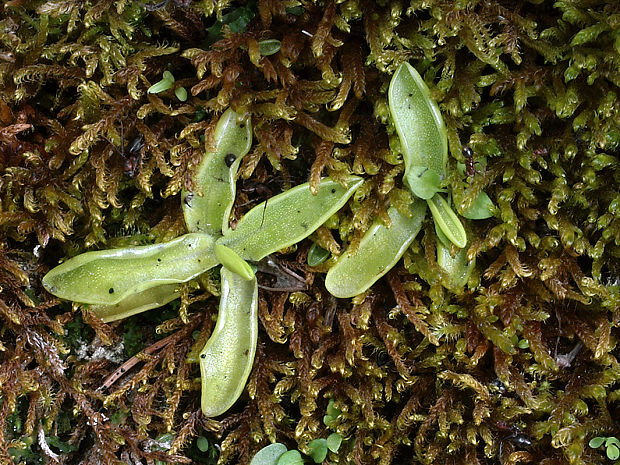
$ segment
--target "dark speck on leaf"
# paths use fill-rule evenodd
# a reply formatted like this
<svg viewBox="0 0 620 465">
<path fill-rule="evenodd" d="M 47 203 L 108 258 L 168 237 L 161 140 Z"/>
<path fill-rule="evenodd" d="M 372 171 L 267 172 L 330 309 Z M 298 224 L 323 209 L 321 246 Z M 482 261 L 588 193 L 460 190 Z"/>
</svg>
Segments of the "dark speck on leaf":
<svg viewBox="0 0 620 465">
<path fill-rule="evenodd" d="M 113 294 L 114 293 L 114 289 L 112 288 L 109 289 L 109 294 Z"/>
<path fill-rule="evenodd" d="M 201 358 L 203 359 L 207 357 L 206 356 L 205 354 L 201 354 L 200 357 Z"/>
<path fill-rule="evenodd" d="M 236 160 L 236 156 L 234 154 L 230 153 L 226 155 L 224 160 L 227 167 L 231 167 L 235 160 Z"/>
<path fill-rule="evenodd" d="M 333 193 L 331 194 L 335 194 L 336 193 L 336 189 L 334 187 L 331 192 Z"/>
</svg>

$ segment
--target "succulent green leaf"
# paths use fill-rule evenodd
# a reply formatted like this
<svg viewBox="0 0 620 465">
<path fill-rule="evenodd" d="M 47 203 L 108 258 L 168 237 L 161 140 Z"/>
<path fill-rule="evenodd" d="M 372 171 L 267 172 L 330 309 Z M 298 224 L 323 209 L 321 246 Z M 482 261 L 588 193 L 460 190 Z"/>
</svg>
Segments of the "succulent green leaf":
<svg viewBox="0 0 620 465">
<path fill-rule="evenodd" d="M 268 56 L 272 55 L 276 53 L 280 50 L 281 46 L 281 42 L 276 39 L 266 39 L 268 40 L 263 40 L 259 42 L 259 51 L 262 56 Z"/>
<path fill-rule="evenodd" d="M 251 459 L 250 465 L 276 465 L 280 457 L 287 451 L 287 447 L 281 443 L 274 443 L 265 447 L 258 451 L 256 455 Z"/>
<path fill-rule="evenodd" d="M 335 402 L 333 398 L 329 400 L 327 408 L 327 414 L 335 419 L 339 417 L 341 415 L 342 411 L 335 406 Z"/>
<path fill-rule="evenodd" d="M 181 236 L 169 242 L 143 246 L 88 252 L 72 258 L 56 267 L 44 276 L 42 283 L 49 292 L 61 298 L 78 302 L 91 304 L 114 305 L 133 295 L 154 287 L 169 284 L 186 282 L 216 265 L 218 262 L 213 251 L 214 238 L 207 234 L 195 233 Z"/>
<path fill-rule="evenodd" d="M 439 194 L 435 194 L 432 199 L 426 200 L 429 206 L 435 223 L 452 243 L 453 243 L 460 248 L 466 247 L 467 239 L 466 233 L 459 219 L 443 197 Z"/>
<path fill-rule="evenodd" d="M 167 285 L 157 286 L 129 296 L 117 303 L 112 305 L 91 305 L 89 308 L 100 318 L 105 322 L 115 321 L 121 319 L 155 308 L 162 306 L 174 300 L 180 296 L 179 284 L 165 284 Z"/>
<path fill-rule="evenodd" d="M 323 462 L 327 456 L 328 449 L 327 446 L 326 439 L 321 438 L 313 440 L 308 443 L 308 455 L 312 458 L 315 463 L 319 464 Z"/>
<path fill-rule="evenodd" d="M 206 452 L 209 448 L 209 443 L 208 439 L 203 436 L 200 436 L 197 440 L 197 445 L 198 449 L 202 452 Z"/>
<path fill-rule="evenodd" d="M 613 436 L 606 438 L 605 443 L 606 446 L 613 445 L 620 448 L 620 440 Z"/>
<path fill-rule="evenodd" d="M 331 433 L 326 440 L 326 444 L 328 449 L 333 452 L 337 453 L 339 449 L 342 442 L 342 437 L 340 434 L 336 433 Z"/>
<path fill-rule="evenodd" d="M 389 228 L 379 221 L 375 222 L 365 234 L 355 252 L 345 251 L 338 261 L 327 273 L 325 284 L 328 291 L 333 295 L 340 298 L 352 297 L 365 291 L 394 266 L 402 256 L 420 230 L 425 216 L 426 208 L 425 203 L 419 199 L 412 204 L 410 217 L 401 214 L 396 208 L 392 207 L 387 211 L 392 223 Z"/>
<path fill-rule="evenodd" d="M 257 312 L 258 290 L 256 278 L 249 281 L 223 267 L 220 271 L 221 275 L 221 296 L 217 322 L 214 330 L 200 354 L 200 363 L 202 387 L 201 405 L 204 416 L 215 417 L 227 411 L 241 395 L 251 370 L 255 354 L 258 334 L 258 316 Z"/>
<path fill-rule="evenodd" d="M 593 437 L 589 442 L 589 446 L 592 448 L 597 448 L 601 446 L 604 443 L 605 439 L 604 437 Z"/>
<path fill-rule="evenodd" d="M 467 258 L 467 248 L 461 248 L 453 257 L 450 252 L 450 247 L 443 244 L 441 240 L 437 240 L 437 258 L 439 266 L 447 273 L 449 281 L 447 287 L 454 290 L 462 289 L 467 283 L 475 265 L 475 261 L 469 262 Z"/>
<path fill-rule="evenodd" d="M 441 180 L 440 175 L 436 172 L 426 167 L 414 165 L 416 166 L 411 166 L 405 178 L 406 182 L 413 194 L 422 199 L 430 199 L 434 195 L 441 190 L 440 186 Z"/>
<path fill-rule="evenodd" d="M 620 456 L 620 450 L 616 445 L 612 444 L 608 446 L 607 445 L 606 454 L 607 452 L 607 457 L 611 460 L 617 460 Z"/>
<path fill-rule="evenodd" d="M 411 169 L 415 166 L 421 166 L 430 169 L 440 176 L 444 177 L 448 153 L 446 130 L 438 106 L 431 98 L 429 89 L 420 74 L 407 62 L 401 64 L 391 79 L 388 94 L 390 112 L 401 143 L 401 149 L 405 162 L 405 181 L 409 182 Z"/>
<path fill-rule="evenodd" d="M 230 231 L 216 242 L 225 245 L 236 252 L 243 260 L 258 261 L 270 254 L 296 243 L 310 235 L 332 215 L 340 209 L 362 182 L 361 178 L 350 176 L 348 180 L 348 187 L 344 187 L 336 181 L 326 178 L 321 181 L 317 195 L 312 194 L 308 183 L 301 184 L 262 203 L 252 209 L 238 222 L 235 231 Z"/>
<path fill-rule="evenodd" d="M 452 243 L 438 226 L 437 223 L 434 223 L 434 227 L 437 238 L 443 245 L 445 247 L 449 249 Z"/>
<path fill-rule="evenodd" d="M 164 71 L 163 75 L 163 79 L 149 87 L 146 93 L 151 93 L 156 94 L 167 90 L 171 88 L 175 80 L 173 75 L 168 71 Z"/>
<path fill-rule="evenodd" d="M 179 101 L 184 102 L 187 100 L 188 95 L 186 89 L 183 87 L 177 87 L 174 92 L 175 92 L 175 95 Z"/>
<path fill-rule="evenodd" d="M 277 465 L 303 465 L 304 461 L 299 451 L 295 450 L 290 450 L 281 455 L 277 462 Z"/>
<path fill-rule="evenodd" d="M 203 195 L 183 190 L 182 195 L 182 206 L 186 224 L 190 232 L 207 232 L 214 235 L 220 235 L 229 229 L 228 220 L 235 197 L 235 177 L 242 158 L 248 153 L 252 142 L 251 118 L 245 118 L 236 113 L 232 109 L 228 109 L 222 114 L 215 128 L 214 138 L 217 149 L 215 153 L 206 153 L 198 167 L 194 180 L 201 190 Z"/>
<path fill-rule="evenodd" d="M 313 243 L 308 252 L 307 261 L 309 266 L 317 266 L 326 261 L 330 257 L 330 252 L 317 245 L 316 243 Z"/>
<path fill-rule="evenodd" d="M 492 217 L 495 207 L 492 201 L 487 194 L 483 191 L 481 191 L 476 198 L 470 208 L 464 211 L 462 215 L 465 218 L 474 220 L 485 219 Z"/>
<path fill-rule="evenodd" d="M 249 281 L 255 278 L 254 272 L 250 265 L 235 252 L 226 246 L 219 244 L 215 244 L 214 248 L 215 256 L 221 264 L 229 270 L 235 273 L 244 279 Z"/>
</svg>

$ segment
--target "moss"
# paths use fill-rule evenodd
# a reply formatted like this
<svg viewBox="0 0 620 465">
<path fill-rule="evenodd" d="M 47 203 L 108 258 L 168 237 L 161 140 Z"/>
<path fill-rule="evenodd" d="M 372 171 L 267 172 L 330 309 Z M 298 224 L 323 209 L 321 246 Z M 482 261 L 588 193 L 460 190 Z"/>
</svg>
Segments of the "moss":
<svg viewBox="0 0 620 465">
<path fill-rule="evenodd" d="M 605 451 L 587 447 L 590 438 L 620 435 L 620 377 L 617 342 L 620 319 L 620 11 L 615 1 L 371 1 L 171 1 L 144 7 L 138 1 L 10 0 L 0 13 L 0 424 L 0 458 L 12 463 L 39 463 L 45 455 L 63 454 L 67 463 L 114 463 L 148 459 L 184 464 L 196 459 L 196 438 L 206 434 L 221 445 L 220 463 L 247 463 L 262 446 L 276 440 L 303 451 L 310 441 L 337 432 L 345 439 L 330 463 L 473 463 L 486 461 L 560 463 L 606 463 Z M 427 223 L 399 266 L 362 296 L 340 301 L 327 295 L 321 278 L 330 261 L 313 270 L 303 265 L 311 241 L 276 257 L 284 267 L 305 272 L 310 288 L 294 293 L 263 291 L 259 349 L 245 397 L 225 416 L 206 420 L 199 411 L 198 367 L 185 359 L 212 330 L 216 301 L 208 293 L 184 290 L 180 309 L 163 319 L 136 318 L 145 349 L 122 378 L 97 390 L 119 366 L 103 356 L 79 356 L 76 341 L 87 334 L 90 354 L 105 353 L 121 344 L 122 323 L 104 324 L 85 309 L 71 309 L 43 291 L 39 278 L 60 260 L 83 251 L 133 241 L 166 241 L 185 232 L 178 193 L 192 186 L 192 174 L 209 145 L 217 116 L 228 107 L 253 114 L 255 145 L 243 162 L 233 221 L 262 199 L 309 179 L 315 187 L 322 176 L 362 175 L 367 181 L 347 206 L 316 233 L 315 242 L 334 253 L 359 240 L 376 217 L 386 218 L 389 204 L 400 208 L 408 202 L 396 135 L 390 121 L 386 93 L 391 73 L 406 59 L 423 75 L 446 120 L 450 153 L 448 176 L 456 207 L 464 211 L 483 189 L 498 208 L 495 217 L 465 224 L 471 243 L 466 254 L 477 261 L 465 291 L 453 292 L 437 262 L 432 222 Z M 465 161 L 462 147 L 470 147 L 481 171 L 467 183 L 456 166 Z M 145 142 L 135 170 L 125 170 L 129 143 L 139 137 Z M 171 88 L 153 95 L 146 92 L 167 70 L 175 76 Z M 327 430 L 322 422 L 329 400 L 343 413 Z M 261 56 L 260 42 L 280 40 L 279 52 Z M 189 91 L 185 103 L 174 95 L 181 86 Z M 205 278 L 203 287 L 217 293 L 217 284 Z M 152 441 L 173 432 L 165 447 Z"/>
</svg>

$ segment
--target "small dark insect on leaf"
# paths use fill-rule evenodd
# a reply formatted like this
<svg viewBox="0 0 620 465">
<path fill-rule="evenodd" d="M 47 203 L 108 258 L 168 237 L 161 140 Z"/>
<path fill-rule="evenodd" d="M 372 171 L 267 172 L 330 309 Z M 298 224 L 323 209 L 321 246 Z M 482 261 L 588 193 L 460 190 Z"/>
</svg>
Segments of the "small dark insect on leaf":
<svg viewBox="0 0 620 465">
<path fill-rule="evenodd" d="M 473 157 L 473 150 L 468 146 L 464 146 L 462 152 L 465 159 L 465 165 L 466 173 L 467 177 L 472 179 L 476 176 L 474 175 L 479 172 L 476 168 L 476 162 Z"/>
<path fill-rule="evenodd" d="M 227 167 L 231 167 L 234 162 L 236 159 L 237 158 L 235 154 L 230 153 L 226 155 L 224 160 Z"/>
<path fill-rule="evenodd" d="M 185 205 L 186 205 L 189 207 L 191 207 L 191 203 L 194 195 L 192 192 L 189 192 L 185 197 L 183 201 L 184 201 Z"/>
<path fill-rule="evenodd" d="M 124 172 L 127 176 L 132 177 L 136 176 L 139 171 L 141 160 L 141 150 L 144 145 L 142 137 L 138 135 L 132 142 L 129 147 L 128 152 L 125 156 L 126 158 L 124 165 Z"/>
<path fill-rule="evenodd" d="M 116 147 L 107 137 L 104 137 L 107 142 L 112 146 L 115 151 L 125 159 L 123 171 L 125 175 L 132 178 L 136 176 L 139 172 L 141 161 L 141 151 L 144 146 L 142 135 L 135 137 L 129 145 L 127 152 L 125 152 L 124 139 L 124 131 L 122 123 L 121 125 L 121 148 Z"/>
<path fill-rule="evenodd" d="M 508 437 L 504 439 L 507 440 L 514 444 L 516 447 L 521 449 L 528 448 L 532 445 L 532 443 L 531 439 L 527 436 L 523 434 L 518 434 L 516 435 Z"/>
<path fill-rule="evenodd" d="M 490 384 L 499 395 L 503 395 L 506 391 L 506 388 L 502 381 L 496 378 L 490 382 Z"/>
<path fill-rule="evenodd" d="M 504 442 L 507 441 L 511 443 L 516 447 L 520 449 L 525 449 L 529 448 L 532 444 L 532 440 L 526 435 L 522 432 L 518 426 L 514 425 L 510 425 L 502 421 L 498 421 L 494 424 L 498 430 L 511 433 L 500 440 L 500 457 L 502 454 L 502 450 Z"/>
</svg>

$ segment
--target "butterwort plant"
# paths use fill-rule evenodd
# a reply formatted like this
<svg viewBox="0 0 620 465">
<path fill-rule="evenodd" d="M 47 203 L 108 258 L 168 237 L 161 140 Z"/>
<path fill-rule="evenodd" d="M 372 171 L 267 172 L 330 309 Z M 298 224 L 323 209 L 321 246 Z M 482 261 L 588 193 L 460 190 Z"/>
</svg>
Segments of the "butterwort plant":
<svg viewBox="0 0 620 465">
<path fill-rule="evenodd" d="M 414 199 L 407 212 L 402 212 L 391 206 L 387 211 L 392 224 L 388 227 L 379 221 L 373 224 L 365 234 L 356 250 L 346 250 L 327 274 L 326 286 L 330 293 L 337 297 L 352 297 L 365 291 L 397 263 L 420 231 L 428 205 L 433 218 L 438 239 L 438 262 L 456 284 L 465 284 L 471 266 L 465 259 L 467 237 L 463 224 L 450 205 L 446 190 L 443 184 L 446 178 L 448 147 L 445 125 L 438 107 L 431 97 L 428 87 L 417 71 L 409 63 L 403 62 L 392 76 L 388 91 L 388 99 L 390 114 L 398 136 L 405 166 L 404 183 L 413 195 Z M 464 216 L 479 219 L 490 217 L 492 204 L 485 203 L 481 206 L 477 198 L 471 211 L 464 212 Z M 450 253 L 450 243 L 462 250 L 454 258 Z M 483 193 L 483 201 L 489 198 Z"/>
<path fill-rule="evenodd" d="M 258 335 L 258 287 L 254 271 L 247 261 L 256 261 L 306 238 L 342 207 L 362 182 L 361 178 L 349 176 L 346 187 L 328 178 L 321 180 L 317 195 L 312 194 L 308 183 L 297 186 L 256 206 L 240 219 L 234 230 L 229 227 L 228 220 L 235 198 L 235 179 L 240 162 L 252 145 L 251 118 L 240 115 L 229 109 L 219 118 L 214 134 L 216 151 L 205 155 L 197 169 L 195 180 L 196 192 L 182 191 L 181 202 L 188 233 L 169 242 L 142 246 L 87 252 L 70 259 L 51 270 L 43 279 L 44 286 L 51 293 L 62 298 L 87 305 L 106 322 L 112 321 L 163 305 L 179 297 L 179 284 L 190 281 L 210 269 L 221 264 L 221 296 L 216 327 L 200 353 L 201 385 L 201 405 L 203 413 L 210 417 L 220 415 L 230 408 L 242 393 L 253 364 Z"/>
</svg>

